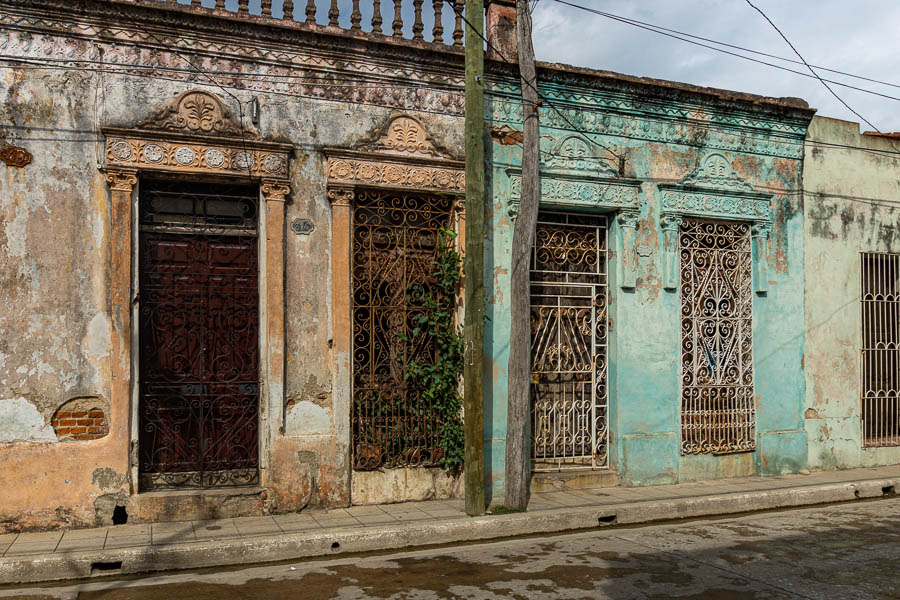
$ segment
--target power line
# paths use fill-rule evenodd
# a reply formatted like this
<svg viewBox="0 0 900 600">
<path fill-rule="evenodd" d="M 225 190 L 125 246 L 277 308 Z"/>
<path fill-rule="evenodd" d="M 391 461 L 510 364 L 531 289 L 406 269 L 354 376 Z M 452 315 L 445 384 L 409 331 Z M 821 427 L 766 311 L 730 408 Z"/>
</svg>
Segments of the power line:
<svg viewBox="0 0 900 600">
<path fill-rule="evenodd" d="M 630 25 L 642 29 L 681 41 L 732 56 L 812 79 L 819 79 L 828 83 L 861 92 L 900 102 L 900 98 L 844 83 L 828 79 L 823 79 L 817 76 L 763 60 L 757 59 L 737 53 L 682 37 L 665 31 L 655 26 L 640 24 L 640 22 L 617 16 L 570 2 L 566 0 L 554 0 L 555 2 Z"/>
<path fill-rule="evenodd" d="M 620 172 L 625 156 L 619 154 L 608 147 L 590 138 L 589 134 L 576 127 L 555 105 L 555 104 L 542 95 L 536 86 L 530 82 L 520 78 L 520 81 L 525 84 L 537 94 L 540 101 L 551 107 L 566 123 L 572 130 L 581 135 L 584 140 L 605 150 L 615 157 L 620 164 L 619 166 Z M 476 33 L 493 52 L 508 64 L 517 64 L 505 57 L 482 33 L 472 26 L 460 8 L 456 13 L 466 24 L 472 32 Z"/>
<path fill-rule="evenodd" d="M 755 10 L 769 23 L 788 45 L 808 69 L 843 106 L 878 132 L 881 133 L 879 129 L 859 113 L 848 105 L 809 64 L 785 35 L 764 12 L 760 9 L 750 0 L 744 0 Z"/>
<path fill-rule="evenodd" d="M 898 151 L 811 140 L 801 140 L 777 134 L 769 136 L 757 136 L 747 133 L 741 133 L 742 138 L 764 141 L 776 139 L 797 144 L 809 144 L 842 149 L 855 150 L 886 155 L 899 155 Z M 143 65 L 123 65 L 119 63 L 106 63 L 102 61 L 94 61 L 103 64 L 109 64 L 128 69 L 133 67 L 154 72 L 153 78 L 162 80 L 182 82 L 184 80 L 171 77 L 155 74 L 160 71 L 170 71 L 192 73 L 197 71 L 172 67 L 147 67 Z M 734 133 L 733 128 L 698 121 L 684 120 L 683 122 L 692 127 L 723 133 Z M 146 77 L 146 74 L 131 73 L 126 70 L 79 67 L 78 70 L 82 72 L 108 73 L 131 77 Z M 321 99 L 319 96 L 275 90 L 265 90 L 261 93 L 276 96 Z M 495 97 L 497 102 L 520 105 L 522 101 L 502 92 L 487 91 L 487 94 Z M 27 62 L 28 68 L 41 69 L 62 69 L 66 66 L 58 64 L 43 65 Z M 572 106 L 580 112 L 608 114 L 602 110 L 579 106 Z M 447 116 L 448 112 L 417 108 L 417 112 Z M 383 106 L 372 102 L 344 100 L 347 102 L 364 106 Z M 320 87 L 349 87 L 344 84 L 325 84 L 315 79 L 315 84 Z M 17 57 L 0 55 L 0 59 L 15 61 L 27 60 Z M 391 84 L 395 87 L 408 87 L 412 89 L 430 86 Z M 379 89 L 384 86 L 354 86 L 358 89 Z M 353 83 L 357 78 L 348 77 L 341 79 L 332 79 L 328 81 L 342 80 Z M 223 84 L 227 87 L 247 91 L 247 89 L 236 85 Z M 241 74 L 237 72 L 210 71 L 210 73 L 230 73 Z M 542 150 L 545 155 L 558 156 L 554 153 Z M 620 134 L 610 133 L 617 137 L 627 137 Z M 460 89 L 449 86 L 445 89 Z M 44 59 L 26 59 L 43 61 Z M 13 129 L 17 126 L 6 126 Z M 52 138 L 41 138 L 48 140 Z"/>
<path fill-rule="evenodd" d="M 629 24 L 638 25 L 687 37 L 758 55 L 796 64 L 803 65 L 804 63 L 800 61 L 728 43 L 670 28 L 598 10 L 590 9 L 590 12 Z M 810 65 L 816 69 L 891 87 L 900 88 L 900 84 L 891 83 L 860 75 L 816 65 Z M 808 76 L 806 73 L 797 73 Z"/>
</svg>

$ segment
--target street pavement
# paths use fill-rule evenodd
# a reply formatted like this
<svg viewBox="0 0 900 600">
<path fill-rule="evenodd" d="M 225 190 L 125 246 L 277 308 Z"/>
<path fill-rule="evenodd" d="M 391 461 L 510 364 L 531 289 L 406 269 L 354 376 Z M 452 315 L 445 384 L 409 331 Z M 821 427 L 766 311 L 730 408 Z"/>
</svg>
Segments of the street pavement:
<svg viewBox="0 0 900 600">
<path fill-rule="evenodd" d="M 0 598 L 104 600 L 297 598 L 306 600 L 372 598 L 413 599 L 504 599 L 651 598 L 763 600 L 787 598 L 856 599 L 900 599 L 900 496 L 885 499 L 752 514 L 747 516 L 674 522 L 649 526 L 605 528 L 587 533 L 526 538 L 388 554 L 353 556 L 243 568 L 211 569 L 195 572 L 0 589 Z"/>
</svg>

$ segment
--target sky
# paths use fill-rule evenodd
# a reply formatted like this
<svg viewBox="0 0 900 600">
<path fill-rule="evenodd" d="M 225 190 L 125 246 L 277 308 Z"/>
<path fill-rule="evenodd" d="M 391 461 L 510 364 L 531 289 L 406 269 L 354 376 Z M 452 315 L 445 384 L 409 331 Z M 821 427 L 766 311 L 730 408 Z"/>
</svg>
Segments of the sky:
<svg viewBox="0 0 900 600">
<path fill-rule="evenodd" d="M 898 98 L 897 100 L 833 85 L 834 90 L 860 117 L 848 110 L 818 80 L 752 62 L 670 38 L 550 0 L 537 0 L 533 14 L 533 33 L 536 59 L 775 97 L 791 96 L 804 99 L 822 115 L 861 123 L 861 131 L 900 132 L 900 73 L 895 74 L 900 58 L 900 0 L 751 0 L 774 22 L 809 63 L 897 85 L 885 85 L 820 71 L 820 76 Z M 566 0 L 577 5 L 798 61 L 797 56 L 769 23 L 744 0 Z M 383 29 L 388 32 L 393 15 L 393 0 L 382 0 Z M 411 37 L 412 0 L 403 0 L 405 37 Z M 352 0 L 338 0 L 342 26 L 348 28 Z M 373 0 L 360 0 L 364 30 L 369 30 Z M 432 21 L 431 0 L 423 1 L 426 39 L 430 39 Z M 319 24 L 327 23 L 330 0 L 317 0 Z M 453 26 L 452 13 L 445 4 L 443 21 L 448 39 Z M 765 57 L 757 58 L 809 73 L 804 66 Z M 302 18 L 307 0 L 294 0 L 297 18 Z M 273 12 L 280 18 L 282 0 L 273 0 Z M 260 0 L 250 0 L 250 11 L 259 13 Z M 225 0 L 229 10 L 235 10 L 238 0 Z M 212 6 L 216 0 L 201 0 L 202 6 Z"/>
<path fill-rule="evenodd" d="M 776 97 L 789 96 L 804 98 L 820 115 L 862 123 L 861 131 L 873 129 L 841 104 L 819 81 L 676 40 L 601 16 L 596 15 L 549 0 L 539 0 L 532 13 L 536 59 Z M 898 85 L 893 87 L 819 71 L 821 76 L 900 99 L 900 73 L 896 73 L 900 56 L 900 0 L 753 0 L 754 4 L 767 14 L 809 63 Z M 766 20 L 743 0 L 570 0 L 574 4 L 762 52 L 798 60 L 792 50 Z M 900 131 L 900 101 L 832 85 L 836 94 L 881 132 Z M 755 58 L 809 73 L 804 66 L 759 56 Z"/>
</svg>

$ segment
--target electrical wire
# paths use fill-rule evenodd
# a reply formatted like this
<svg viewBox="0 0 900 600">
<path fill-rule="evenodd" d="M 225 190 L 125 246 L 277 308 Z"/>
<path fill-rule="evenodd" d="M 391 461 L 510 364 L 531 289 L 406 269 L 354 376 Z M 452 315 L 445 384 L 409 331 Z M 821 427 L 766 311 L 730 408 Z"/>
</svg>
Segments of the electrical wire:
<svg viewBox="0 0 900 600">
<path fill-rule="evenodd" d="M 646 26 L 638 22 L 577 4 L 564 0 L 552 0 L 558 3 L 627 24 L 642 29 L 698 46 L 784 71 L 812 79 L 818 79 L 830 84 L 900 102 L 900 97 L 897 97 L 852 85 L 829 79 L 823 79 L 817 76 L 763 60 L 757 59 L 689 39 L 658 29 L 652 28 L 655 26 Z"/>
<path fill-rule="evenodd" d="M 758 55 L 796 64 L 803 65 L 803 62 L 785 57 L 751 49 L 674 29 L 669 28 L 639 20 L 594 9 L 587 9 L 595 14 L 630 24 L 639 25 L 719 45 Z M 810 65 L 816 69 L 891 87 L 900 88 L 900 84 L 891 83 L 860 75 L 816 65 Z"/>
<path fill-rule="evenodd" d="M 769 23 L 788 45 L 808 69 L 837 100 L 847 109 L 879 133 L 882 133 L 876 126 L 847 104 L 809 64 L 785 35 L 766 14 L 749 0 L 745 0 L 747 4 L 755 10 Z"/>
<path fill-rule="evenodd" d="M 607 151 L 620 162 L 625 159 L 625 155 L 620 155 L 608 147 L 590 138 L 588 133 L 581 130 L 574 125 L 556 106 L 553 102 L 544 97 L 535 85 L 521 78 L 521 82 L 525 84 L 536 93 L 540 101 L 538 104 L 545 103 L 553 109 L 573 131 L 581 135 L 584 140 Z M 455 12 L 462 19 L 472 32 L 478 35 L 489 48 L 507 64 L 517 64 L 508 59 L 479 31 L 475 28 L 462 12 L 461 8 Z"/>
</svg>

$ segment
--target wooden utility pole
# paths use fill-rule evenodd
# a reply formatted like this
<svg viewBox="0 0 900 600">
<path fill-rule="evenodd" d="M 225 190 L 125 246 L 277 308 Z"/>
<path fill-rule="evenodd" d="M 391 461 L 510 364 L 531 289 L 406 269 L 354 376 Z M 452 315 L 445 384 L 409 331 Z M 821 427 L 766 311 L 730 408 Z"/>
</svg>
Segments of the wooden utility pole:
<svg viewBox="0 0 900 600">
<path fill-rule="evenodd" d="M 484 108 L 484 52 L 482 40 L 484 25 L 484 9 L 482 0 L 466 0 L 466 16 L 470 25 L 465 34 L 465 175 L 466 179 L 465 310 L 464 334 L 465 346 L 464 384 L 465 468 L 465 501 L 467 515 L 481 515 L 485 510 L 484 465 L 483 388 L 483 345 L 485 306 L 483 274 L 484 212 L 484 147 L 485 141 Z"/>
<path fill-rule="evenodd" d="M 539 206 L 539 123 L 537 81 L 532 36 L 531 19 L 528 0 L 517 0 L 516 30 L 523 105 L 523 134 L 521 197 L 514 227 L 512 244 L 510 309 L 511 317 L 508 374 L 508 405 L 505 480 L 505 506 L 510 509 L 523 510 L 527 509 L 530 471 L 530 455 L 528 446 L 527 429 L 531 403 L 531 352 L 530 285 L 529 268 Z"/>
</svg>

